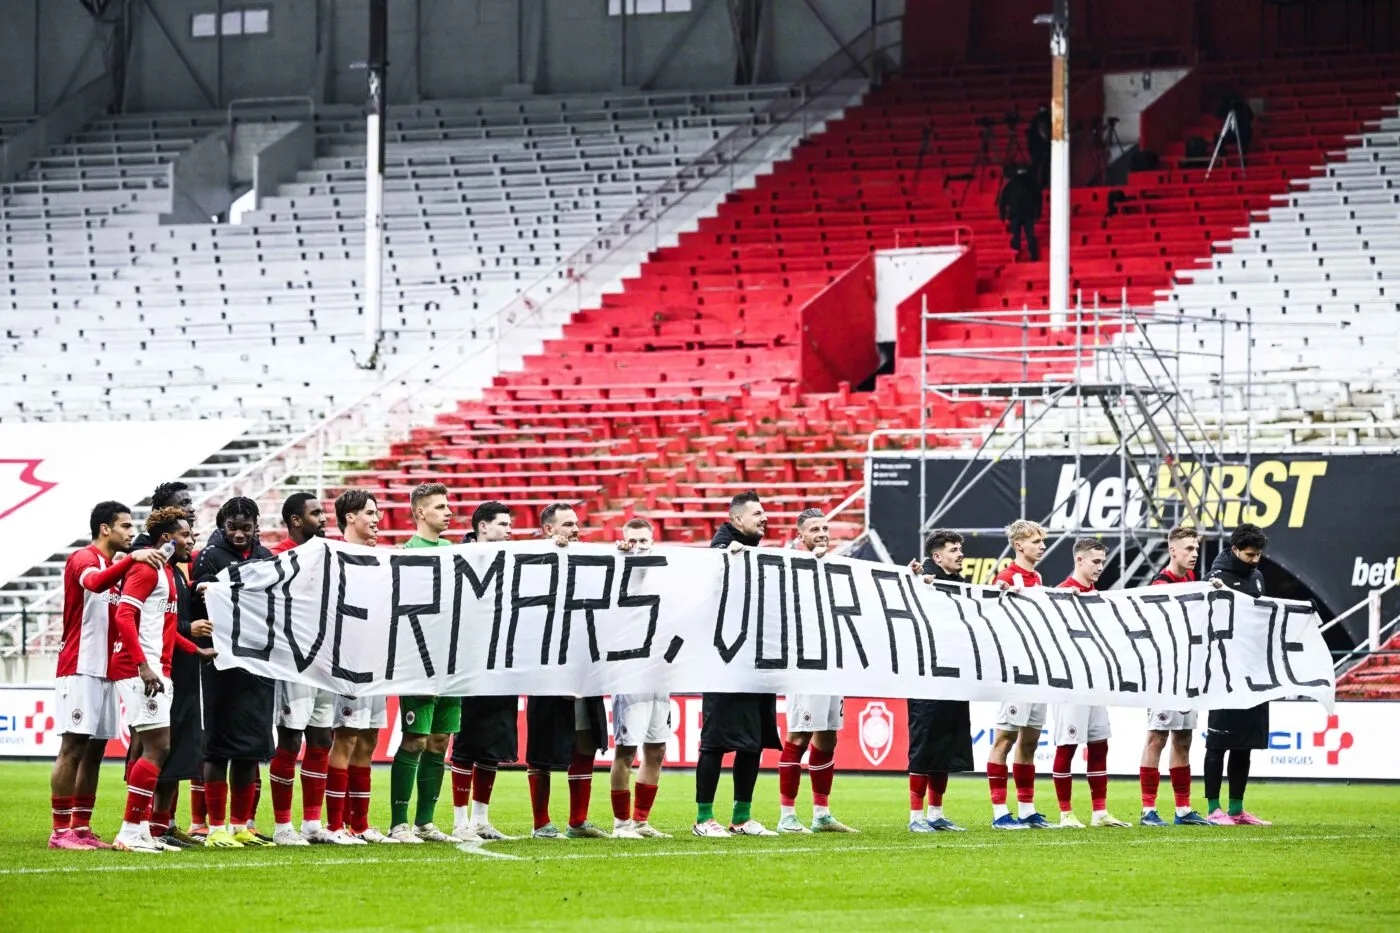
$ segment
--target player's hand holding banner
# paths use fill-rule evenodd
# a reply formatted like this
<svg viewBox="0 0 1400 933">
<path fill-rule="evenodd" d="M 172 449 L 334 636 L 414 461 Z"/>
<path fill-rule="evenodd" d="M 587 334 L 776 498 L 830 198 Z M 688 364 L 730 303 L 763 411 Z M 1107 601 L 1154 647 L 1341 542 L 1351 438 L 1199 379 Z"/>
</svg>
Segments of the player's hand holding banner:
<svg viewBox="0 0 1400 933">
<path fill-rule="evenodd" d="M 220 667 L 239 666 L 263 676 L 312 684 L 346 695 L 595 695 L 634 692 L 746 692 L 1073 702 L 1172 709 L 1243 708 L 1280 697 L 1309 696 L 1331 708 L 1335 686 L 1331 659 L 1310 604 L 1257 598 L 1195 584 L 1083 595 L 1053 588 L 1004 593 L 988 588 L 925 583 L 907 569 L 776 549 L 725 551 L 660 546 L 645 554 L 620 553 L 612 546 L 535 544 L 475 545 L 399 553 L 318 539 L 268 560 L 231 567 L 206 593 Z"/>
</svg>

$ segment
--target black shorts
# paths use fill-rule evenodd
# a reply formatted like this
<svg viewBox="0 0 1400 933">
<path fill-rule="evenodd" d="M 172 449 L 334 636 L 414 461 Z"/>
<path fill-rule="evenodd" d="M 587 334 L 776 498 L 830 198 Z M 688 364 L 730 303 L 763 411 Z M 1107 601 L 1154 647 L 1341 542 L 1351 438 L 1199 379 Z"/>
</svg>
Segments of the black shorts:
<svg viewBox="0 0 1400 933">
<path fill-rule="evenodd" d="M 528 697 L 526 714 L 527 724 L 526 762 L 529 767 L 547 770 L 566 770 L 572 760 L 575 744 L 576 721 L 575 712 L 575 697 Z M 608 735 L 606 709 L 602 697 L 583 698 L 588 710 L 590 741 L 595 750 L 608 749 Z"/>
<path fill-rule="evenodd" d="M 973 747 L 971 733 L 970 707 L 967 701 L 911 699 L 907 701 L 909 738 L 908 751 L 908 772 L 918 774 L 941 772 L 960 772 L 973 770 Z"/>
<path fill-rule="evenodd" d="M 1270 728 L 1269 717 L 1269 705 L 1266 703 L 1247 709 L 1209 710 L 1206 743 L 1207 750 L 1248 749 L 1267 749 Z"/>
<path fill-rule="evenodd" d="M 205 760 L 246 760 L 269 761 L 273 754 L 272 726 L 274 718 L 275 686 L 273 681 L 263 679 L 238 668 L 209 671 L 205 679 Z"/>
<path fill-rule="evenodd" d="M 452 761 L 459 766 L 466 766 L 476 762 L 500 764 L 514 762 L 519 754 L 518 719 L 518 696 L 472 696 L 462 698 L 461 729 L 452 742 Z"/>
<path fill-rule="evenodd" d="M 160 780 L 164 782 L 202 779 L 205 740 L 203 722 L 201 674 L 197 667 L 193 669 L 183 666 L 172 665 L 172 694 L 169 754 L 161 770 Z"/>
<path fill-rule="evenodd" d="M 777 728 L 776 695 L 745 693 L 708 693 L 703 695 L 700 746 L 701 751 L 746 752 L 760 752 L 766 748 L 780 749 L 782 745 Z"/>
</svg>

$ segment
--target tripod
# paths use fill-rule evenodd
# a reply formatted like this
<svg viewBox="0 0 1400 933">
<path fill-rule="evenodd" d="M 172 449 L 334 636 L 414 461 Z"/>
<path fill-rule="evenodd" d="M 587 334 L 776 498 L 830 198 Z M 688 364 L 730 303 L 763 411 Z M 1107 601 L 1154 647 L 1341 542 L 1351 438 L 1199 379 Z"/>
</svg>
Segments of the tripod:
<svg viewBox="0 0 1400 933">
<path fill-rule="evenodd" d="M 1225 118 L 1204 178 L 1209 178 L 1220 157 L 1227 134 L 1233 134 L 1240 168 L 1242 174 L 1246 173 L 1243 148 L 1240 139 L 1235 111 L 1232 108 Z"/>
<path fill-rule="evenodd" d="M 1122 155 L 1124 148 L 1116 129 L 1118 120 L 1114 117 L 1100 123 L 1096 120 L 1090 125 L 1094 132 L 1095 166 L 1094 174 L 1090 182 L 1091 185 L 1112 184 L 1110 169 L 1116 158 Z M 1113 155 L 1116 148 L 1117 156 Z"/>
<path fill-rule="evenodd" d="M 959 181 L 964 182 L 961 194 L 956 203 L 957 207 L 965 204 L 969 191 L 974 180 L 979 181 L 979 192 L 981 188 L 981 179 L 983 171 L 992 165 L 992 148 L 995 142 L 995 129 L 993 124 L 987 122 L 982 124 L 979 151 L 969 172 L 945 176 L 943 187 L 945 191 L 951 183 Z"/>
</svg>

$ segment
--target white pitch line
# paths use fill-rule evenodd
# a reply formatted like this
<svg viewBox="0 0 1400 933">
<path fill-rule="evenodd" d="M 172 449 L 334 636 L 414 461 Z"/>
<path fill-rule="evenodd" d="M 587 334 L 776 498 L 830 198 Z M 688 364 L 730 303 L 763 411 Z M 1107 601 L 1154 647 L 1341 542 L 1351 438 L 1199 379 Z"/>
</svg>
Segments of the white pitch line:
<svg viewBox="0 0 1400 933">
<path fill-rule="evenodd" d="M 819 845 L 785 846 L 766 850 L 757 846 L 651 850 L 622 849 L 611 852 L 586 852 L 537 855 L 500 853 L 468 844 L 457 847 L 462 853 L 504 860 L 530 863 L 564 861 L 646 858 L 678 858 L 744 856 L 756 857 L 817 853 L 835 854 L 907 851 L 925 853 L 978 849 L 1007 848 L 1009 842 L 989 842 L 923 845 L 905 843 L 870 845 Z M 109 864 L 0 869 L 0 876 L 13 876 L 102 872 L 141 872 L 145 871 L 279 869 L 298 863 L 296 858 L 262 862 L 214 861 L 197 857 L 189 861 L 177 861 L 170 855 L 146 857 L 141 863 Z M 1242 837 L 1226 830 L 1125 840 L 1120 844 L 1139 845 L 1306 842 L 1395 838 L 1384 834 L 1289 835 L 1269 833 Z M 308 866 L 401 864 L 408 865 L 460 862 L 459 856 L 435 856 L 392 859 L 367 856 L 359 858 L 334 858 L 299 863 Z M 1092 837 L 1076 836 L 1036 843 L 1041 846 L 1076 846 L 1097 844 Z"/>
</svg>

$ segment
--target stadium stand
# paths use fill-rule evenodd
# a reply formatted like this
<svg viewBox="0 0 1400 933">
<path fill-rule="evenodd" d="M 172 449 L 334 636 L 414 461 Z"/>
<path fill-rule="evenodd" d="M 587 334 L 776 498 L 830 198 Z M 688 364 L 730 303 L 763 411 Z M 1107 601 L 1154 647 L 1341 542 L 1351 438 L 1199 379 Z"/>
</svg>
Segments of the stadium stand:
<svg viewBox="0 0 1400 933">
<path fill-rule="evenodd" d="M 27 364 L 0 368 L 0 417 L 17 420 L 92 420 L 242 417 L 255 424 L 242 438 L 182 477 L 202 494 L 216 488 L 333 412 L 372 392 L 396 357 L 418 358 L 444 343 L 474 365 L 456 368 L 454 388 L 465 395 L 560 331 L 569 311 L 551 310 L 508 325 L 496 316 L 521 288 L 551 276 L 564 280 L 561 263 L 637 206 L 699 159 L 722 160 L 754 139 L 764 140 L 726 168 L 726 184 L 688 190 L 685 209 L 668 212 L 654 235 L 664 243 L 732 188 L 786 153 L 803 133 L 860 95 L 862 83 L 837 81 L 809 100 L 803 88 L 757 87 L 708 92 L 639 93 L 419 105 L 397 109 L 387 129 L 385 331 L 380 369 L 362 372 L 351 354 L 362 338 L 364 128 L 358 108 L 330 107 L 315 113 L 316 159 L 236 223 L 164 223 L 175 207 L 171 183 L 176 162 L 204 139 L 224 140 L 231 131 L 224 112 L 117 116 L 94 121 L 1 189 L 0 226 L 8 262 L 3 355 Z M 61 554 L 0 589 L 0 619 L 55 585 Z M 646 249 L 620 237 L 609 258 L 620 271 L 640 261 Z M 791 119 L 795 97 L 801 97 L 802 116 Z"/>
<path fill-rule="evenodd" d="M 944 181 L 972 165 L 979 145 L 976 115 L 1030 107 L 1044 77 L 1038 68 L 963 69 L 897 78 L 805 145 L 750 191 L 736 193 L 698 231 L 657 252 L 621 293 L 576 316 L 561 338 L 491 389 L 345 479 L 395 493 L 446 470 L 465 499 L 493 490 L 532 510 L 557 497 L 579 503 L 590 523 L 612 528 L 636 512 L 660 522 L 667 540 L 701 540 L 724 518 L 724 502 L 734 491 L 756 486 L 774 516 L 769 536 L 785 535 L 797 511 L 808 504 L 832 508 L 860 489 L 863 451 L 871 428 L 917 427 L 918 358 L 905 359 L 870 392 L 810 392 L 800 364 L 801 324 L 796 310 L 872 249 L 941 241 L 952 224 L 972 232 L 980 282 L 975 311 L 1045 307 L 1047 284 L 1044 264 L 1015 264 L 988 192 L 959 203 Z M 1171 289 L 1173 275 L 1202 258 L 1223 276 L 1249 252 L 1308 236 L 1309 225 L 1283 222 L 1309 194 L 1289 193 L 1290 183 L 1311 192 L 1368 164 L 1385 191 L 1385 163 L 1376 157 L 1394 140 L 1384 121 L 1362 137 L 1355 132 L 1394 105 L 1393 56 L 1297 59 L 1256 66 L 1211 66 L 1207 88 L 1234 87 L 1265 102 L 1247 171 L 1219 166 L 1209 180 L 1178 143 L 1157 170 L 1131 173 L 1126 210 L 1104 217 L 1108 188 L 1077 189 L 1073 222 L 1075 282 L 1085 304 L 1152 303 L 1163 317 L 1178 309 L 1229 315 L 1235 310 L 1199 271 Z M 1367 228 L 1358 226 L 1354 241 L 1338 243 L 1334 264 L 1360 272 L 1346 291 L 1335 284 L 1309 288 L 1307 268 L 1264 262 L 1281 283 L 1271 292 L 1251 290 L 1257 397 L 1230 396 L 1223 429 L 1256 431 L 1256 421 L 1273 421 L 1256 440 L 1355 444 L 1394 438 L 1391 385 L 1357 368 L 1353 344 L 1393 360 L 1395 304 L 1365 270 L 1384 258 L 1366 254 Z M 934 414 L 944 443 L 963 444 L 985 429 L 963 409 Z M 974 346 L 994 339 L 984 327 L 952 324 L 931 329 L 933 343 Z M 1296 335 L 1288 313 L 1320 317 L 1338 336 Z M 1327 356 L 1314 384 L 1299 378 L 1297 357 L 1315 349 Z M 1219 373 L 1199 372 L 1184 381 L 1199 400 L 1216 395 Z M 1032 314 L 1034 340 L 1062 344 L 1074 338 Z M 1358 209 L 1338 193 L 1326 204 L 1310 201 L 1309 218 L 1333 209 L 1348 217 Z M 407 513 L 390 505 L 390 533 L 410 534 Z M 996 378 L 984 368 L 939 374 L 948 381 Z M 1040 436 L 1045 445 L 1063 444 L 1066 426 L 1049 423 Z M 917 166 L 923 127 L 937 127 L 936 142 Z M 1212 134 L 1218 123 L 1208 118 L 1181 135 Z M 1343 86 L 1358 102 L 1342 112 L 1335 106 Z M 1267 319 L 1261 296 L 1270 294 L 1278 309 Z M 1349 308 L 1350 297 L 1375 294 L 1370 304 Z M 1307 385 L 1325 386 L 1330 371 L 1333 394 L 1309 391 Z"/>
</svg>

